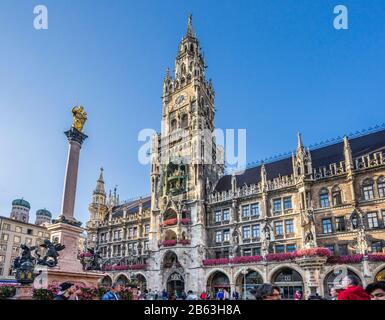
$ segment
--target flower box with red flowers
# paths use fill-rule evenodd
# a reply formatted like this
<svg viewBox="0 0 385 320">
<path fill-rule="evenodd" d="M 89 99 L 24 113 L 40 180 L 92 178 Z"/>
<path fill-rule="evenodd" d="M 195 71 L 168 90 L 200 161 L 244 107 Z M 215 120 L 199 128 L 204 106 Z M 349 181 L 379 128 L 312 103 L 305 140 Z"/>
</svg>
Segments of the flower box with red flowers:
<svg viewBox="0 0 385 320">
<path fill-rule="evenodd" d="M 190 244 L 190 241 L 185 239 L 184 240 L 180 240 L 180 242 L 179 243 L 183 245 L 187 245 Z"/>
<path fill-rule="evenodd" d="M 162 242 L 163 246 L 168 247 L 174 246 L 178 243 L 177 242 L 176 240 L 166 240 Z"/>
<path fill-rule="evenodd" d="M 263 260 L 262 256 L 237 256 L 239 257 L 235 257 L 229 262 L 236 264 L 248 263 L 252 263 L 259 262 Z"/>
<path fill-rule="evenodd" d="M 190 224 L 191 220 L 188 218 L 184 218 L 180 220 L 180 222 L 182 225 L 186 225 Z"/>
<path fill-rule="evenodd" d="M 295 256 L 299 258 L 302 257 L 311 257 L 315 256 L 324 257 L 329 257 L 331 256 L 331 252 L 329 249 L 325 248 L 310 248 L 306 249 L 302 249 L 295 251 Z"/>
<path fill-rule="evenodd" d="M 363 259 L 363 255 L 361 254 L 354 254 L 356 255 L 337 256 L 332 256 L 328 258 L 327 263 L 332 264 L 343 264 L 356 263 L 360 263 Z"/>
<path fill-rule="evenodd" d="M 266 260 L 269 261 L 280 261 L 293 260 L 295 257 L 295 253 L 271 253 L 266 255 Z"/>
<path fill-rule="evenodd" d="M 380 261 L 382 261 L 380 262 L 385 261 L 385 254 L 381 253 L 377 253 L 373 254 L 369 254 L 368 256 L 368 260 L 374 262 Z"/>
<path fill-rule="evenodd" d="M 221 265 L 228 264 L 230 263 L 230 259 L 226 258 L 220 258 L 216 259 L 209 259 L 203 260 L 203 265 L 206 266 Z"/>
<path fill-rule="evenodd" d="M 177 224 L 177 218 L 172 218 L 174 219 L 170 219 L 163 221 L 162 225 L 165 226 L 172 226 Z"/>
</svg>

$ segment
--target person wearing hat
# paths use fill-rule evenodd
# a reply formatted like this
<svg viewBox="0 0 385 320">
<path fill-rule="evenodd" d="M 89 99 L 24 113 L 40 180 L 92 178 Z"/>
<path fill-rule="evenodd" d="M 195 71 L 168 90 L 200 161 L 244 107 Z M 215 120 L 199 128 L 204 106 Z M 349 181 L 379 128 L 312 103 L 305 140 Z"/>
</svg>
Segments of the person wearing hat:
<svg viewBox="0 0 385 320">
<path fill-rule="evenodd" d="M 55 295 L 54 300 L 69 300 L 69 299 L 73 294 L 76 290 L 75 286 L 73 283 L 69 282 L 64 282 L 59 285 L 60 290 L 56 296 Z"/>
</svg>

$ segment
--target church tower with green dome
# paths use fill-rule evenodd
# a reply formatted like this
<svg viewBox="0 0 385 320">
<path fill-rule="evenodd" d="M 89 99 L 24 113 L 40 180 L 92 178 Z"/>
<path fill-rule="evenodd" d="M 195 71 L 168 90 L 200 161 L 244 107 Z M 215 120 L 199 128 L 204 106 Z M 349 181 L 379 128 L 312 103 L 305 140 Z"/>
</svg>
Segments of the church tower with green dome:
<svg viewBox="0 0 385 320">
<path fill-rule="evenodd" d="M 29 221 L 30 203 L 22 198 L 20 199 L 15 199 L 12 203 L 12 210 L 10 214 L 10 218 L 14 220 L 15 220 L 28 223 Z"/>
</svg>

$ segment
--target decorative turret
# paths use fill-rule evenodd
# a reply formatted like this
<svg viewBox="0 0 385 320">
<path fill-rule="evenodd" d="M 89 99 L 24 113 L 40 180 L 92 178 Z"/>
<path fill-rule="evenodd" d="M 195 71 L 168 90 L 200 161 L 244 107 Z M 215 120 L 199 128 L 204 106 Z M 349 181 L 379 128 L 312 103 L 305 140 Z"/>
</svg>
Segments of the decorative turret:
<svg viewBox="0 0 385 320">
<path fill-rule="evenodd" d="M 106 199 L 106 195 L 104 187 L 103 168 L 101 168 L 100 171 L 99 179 L 97 181 L 96 186 L 94 192 L 93 190 L 92 202 L 89 206 L 90 216 L 90 220 L 93 221 L 98 221 L 103 220 L 107 211 Z"/>
<path fill-rule="evenodd" d="M 36 211 L 36 217 L 35 224 L 38 225 L 42 225 L 47 223 L 47 224 L 51 223 L 52 216 L 51 212 L 46 209 L 41 209 Z"/>
<path fill-rule="evenodd" d="M 347 136 L 344 136 L 344 140 L 343 138 L 344 144 L 344 154 L 346 169 L 348 173 L 351 173 L 353 169 L 353 162 L 351 149 L 349 141 Z"/>
<path fill-rule="evenodd" d="M 299 177 L 305 178 L 309 177 L 312 173 L 312 165 L 310 149 L 306 150 L 303 144 L 301 135 L 302 134 L 298 133 L 297 140 L 297 148 L 295 156 L 293 153 L 292 158 L 294 176 L 298 178 Z"/>
<path fill-rule="evenodd" d="M 29 221 L 29 217 L 30 207 L 31 209 L 30 203 L 22 198 L 21 199 L 17 199 L 12 202 L 12 210 L 10 214 L 10 218 L 16 220 L 28 223 Z"/>
</svg>

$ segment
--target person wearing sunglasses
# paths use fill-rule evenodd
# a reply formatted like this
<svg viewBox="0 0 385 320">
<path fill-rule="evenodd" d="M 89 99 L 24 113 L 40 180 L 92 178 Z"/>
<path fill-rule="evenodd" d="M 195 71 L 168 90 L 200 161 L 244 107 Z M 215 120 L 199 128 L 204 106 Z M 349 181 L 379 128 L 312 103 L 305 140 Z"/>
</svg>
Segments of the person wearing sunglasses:
<svg viewBox="0 0 385 320">
<path fill-rule="evenodd" d="M 369 284 L 365 289 L 365 290 L 370 296 L 372 301 L 373 300 L 385 300 L 385 281 L 379 281 Z"/>
</svg>

